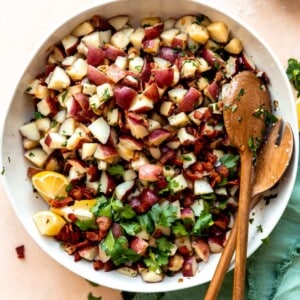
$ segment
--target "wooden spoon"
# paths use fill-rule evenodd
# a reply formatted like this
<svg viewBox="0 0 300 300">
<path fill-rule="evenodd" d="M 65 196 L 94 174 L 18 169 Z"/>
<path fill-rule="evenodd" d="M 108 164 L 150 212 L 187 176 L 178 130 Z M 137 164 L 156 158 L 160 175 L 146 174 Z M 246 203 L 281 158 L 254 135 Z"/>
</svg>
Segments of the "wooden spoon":
<svg viewBox="0 0 300 300">
<path fill-rule="evenodd" d="M 237 215 L 237 231 L 236 252 L 233 287 L 233 299 L 238 300 L 244 299 L 247 250 L 248 232 L 248 222 L 250 206 L 251 189 L 252 181 L 252 169 L 254 156 L 263 138 L 265 131 L 265 119 L 258 112 L 266 110 L 271 112 L 271 104 L 270 97 L 267 90 L 260 79 L 252 72 L 248 71 L 244 71 L 237 74 L 231 81 L 224 100 L 224 114 L 223 112 L 225 127 L 231 144 L 239 151 L 241 164 L 239 200 L 239 205 Z"/>
<path fill-rule="evenodd" d="M 288 122 L 282 131 L 282 120 L 278 120 L 272 127 L 266 140 L 263 144 L 258 154 L 255 169 L 255 178 L 252 191 L 251 208 L 255 206 L 263 193 L 273 187 L 279 180 L 287 169 L 293 152 L 293 137 L 292 130 Z M 237 230 L 237 223 L 235 222 L 227 241 L 211 281 L 205 296 L 204 300 L 212 300 L 216 299 L 225 276 L 228 270 L 235 249 Z M 279 164 L 270 163 L 270 156 L 273 162 L 275 161 Z"/>
</svg>

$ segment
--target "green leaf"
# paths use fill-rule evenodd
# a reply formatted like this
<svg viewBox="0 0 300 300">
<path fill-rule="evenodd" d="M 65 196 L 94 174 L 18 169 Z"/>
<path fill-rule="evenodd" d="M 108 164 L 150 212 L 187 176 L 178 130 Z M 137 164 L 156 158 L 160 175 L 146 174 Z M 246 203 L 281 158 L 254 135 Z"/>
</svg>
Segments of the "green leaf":
<svg viewBox="0 0 300 300">
<path fill-rule="evenodd" d="M 125 231 L 128 235 L 135 236 L 136 234 L 136 233 L 140 232 L 142 228 L 141 229 L 141 225 L 139 223 L 135 223 L 131 222 L 132 223 L 120 223 L 121 226 Z"/>
<path fill-rule="evenodd" d="M 155 243 L 160 253 L 164 253 L 169 254 L 174 245 L 168 241 L 169 240 L 165 237 L 161 237 L 161 238 L 156 239 Z"/>
<path fill-rule="evenodd" d="M 288 61 L 288 66 L 286 72 L 287 75 L 289 79 L 298 93 L 296 97 L 300 97 L 300 62 L 293 58 L 290 58 Z"/>
<path fill-rule="evenodd" d="M 88 298 L 86 299 L 91 300 L 100 300 L 103 298 L 101 296 L 97 297 L 95 296 L 90 292 L 89 291 Z"/>
<path fill-rule="evenodd" d="M 239 161 L 240 157 L 239 155 L 227 154 L 226 154 L 219 158 L 220 163 L 222 164 L 229 169 L 237 168 L 236 167 Z"/>
<path fill-rule="evenodd" d="M 208 228 L 214 224 L 213 219 L 212 221 L 212 216 L 209 212 L 203 211 L 199 217 L 198 218 L 192 230 L 192 233 L 196 235 L 200 235 L 208 229 Z"/>
<path fill-rule="evenodd" d="M 150 211 L 150 214 L 155 224 L 160 225 L 164 227 L 171 227 L 172 223 L 177 219 L 177 207 L 166 202 L 165 202 L 161 205 L 157 203 L 153 205 Z"/>
<path fill-rule="evenodd" d="M 115 244 L 115 240 L 111 230 L 110 229 L 107 235 L 104 240 L 100 243 L 101 248 L 106 254 L 106 255 L 110 256 L 114 248 Z"/>
<path fill-rule="evenodd" d="M 139 260 L 140 260 L 141 256 L 136 252 L 128 247 L 128 243 L 127 238 L 123 236 L 121 237 L 115 241 L 115 245 L 111 253 L 111 258 L 113 262 L 116 266 L 126 263 L 131 262 L 135 262 Z"/>
<path fill-rule="evenodd" d="M 136 216 L 138 220 L 143 229 L 147 231 L 150 234 L 152 234 L 155 228 L 153 221 L 149 213 L 145 214 Z"/>
<path fill-rule="evenodd" d="M 149 269 L 150 270 L 155 272 L 160 273 L 162 272 L 161 267 L 167 265 L 169 261 L 168 255 L 155 253 L 153 251 L 149 251 L 149 256 L 143 260 L 146 265 Z"/>
<path fill-rule="evenodd" d="M 118 175 L 123 176 L 125 171 L 123 166 L 121 165 L 113 165 L 109 167 L 108 168 L 107 170 L 109 174 L 113 176 Z"/>
<path fill-rule="evenodd" d="M 127 219 L 131 219 L 135 217 L 136 215 L 135 211 L 132 208 L 129 204 L 125 204 L 121 213 L 122 218 Z"/>
<path fill-rule="evenodd" d="M 98 227 L 95 222 L 95 219 L 79 220 L 78 218 L 75 222 L 75 224 L 80 230 L 85 231 L 89 229 L 97 229 Z"/>
</svg>

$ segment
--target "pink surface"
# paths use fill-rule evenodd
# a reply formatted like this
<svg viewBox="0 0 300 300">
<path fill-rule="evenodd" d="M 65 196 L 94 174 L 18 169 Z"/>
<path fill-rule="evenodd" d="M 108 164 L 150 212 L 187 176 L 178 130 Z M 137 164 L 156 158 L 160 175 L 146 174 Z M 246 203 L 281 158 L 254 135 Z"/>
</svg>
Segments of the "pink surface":
<svg viewBox="0 0 300 300">
<path fill-rule="evenodd" d="M 0 258 L 0 299 L 44 300 L 48 299 L 63 300 L 70 299 L 74 300 L 85 299 L 90 291 L 96 296 L 102 296 L 104 300 L 116 300 L 121 299 L 120 293 L 116 290 L 100 287 L 92 287 L 87 281 L 65 269 L 45 254 L 27 234 L 16 217 L 0 182 L 0 228 L 2 228 L 0 236 L 1 253 Z M 26 63 L 31 52 L 45 38 L 45 34 L 49 33 L 49 28 L 55 28 L 56 23 L 60 24 L 66 17 L 85 8 L 84 1 L 76 0 L 46 0 L 42 1 L 32 0 L 23 1 L 15 0 L 1 1 L 0 8 L 1 42 L 0 47 L 1 105 L 0 120 L 3 120 L 5 109 L 16 83 L 15 79 L 19 77 L 22 68 Z M 285 69 L 288 58 L 293 57 L 300 59 L 300 4 L 299 0 L 274 0 L 270 1 L 256 0 L 212 0 L 208 2 L 217 4 L 231 11 L 260 34 L 274 50 L 279 57 Z M 21 260 L 17 258 L 15 248 L 20 245 L 25 245 L 25 259 Z M 88 5 L 100 3 L 95 0 L 89 0 Z"/>
</svg>

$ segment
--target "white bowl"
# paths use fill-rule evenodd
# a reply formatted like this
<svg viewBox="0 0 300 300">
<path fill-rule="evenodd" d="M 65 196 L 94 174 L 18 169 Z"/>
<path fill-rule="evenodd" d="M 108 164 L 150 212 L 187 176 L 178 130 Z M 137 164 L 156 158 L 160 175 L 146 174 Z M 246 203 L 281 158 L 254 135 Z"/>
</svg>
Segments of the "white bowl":
<svg viewBox="0 0 300 300">
<path fill-rule="evenodd" d="M 1 138 L 1 157 L 5 172 L 3 177 L 6 190 L 16 214 L 28 232 L 41 248 L 59 263 L 75 273 L 91 281 L 113 288 L 125 291 L 148 292 L 168 291 L 186 288 L 205 283 L 211 279 L 218 260 L 219 255 L 211 255 L 209 262 L 205 264 L 200 263 L 200 271 L 194 278 L 184 278 L 180 282 L 181 274 L 174 277 L 166 277 L 164 281 L 160 283 L 151 284 L 143 282 L 140 277 L 132 278 L 113 272 L 94 271 L 90 263 L 82 261 L 75 263 L 73 257 L 66 254 L 54 239 L 41 236 L 38 232 L 33 222 L 32 217 L 34 213 L 47 208 L 45 202 L 36 198 L 32 190 L 32 186 L 26 175 L 28 164 L 24 159 L 19 127 L 28 120 L 32 114 L 32 108 L 28 104 L 29 96 L 25 95 L 24 91 L 29 81 L 42 70 L 49 47 L 58 41 L 78 24 L 96 14 L 107 17 L 119 14 L 129 14 L 133 24 L 138 22 L 142 17 L 151 16 L 159 16 L 163 18 L 171 17 L 179 17 L 185 14 L 204 14 L 213 20 L 224 21 L 237 38 L 241 39 L 248 55 L 252 56 L 258 68 L 265 71 L 270 78 L 270 90 L 272 98 L 279 101 L 279 107 L 277 111 L 284 119 L 289 121 L 294 131 L 295 143 L 294 154 L 289 168 L 276 190 L 278 196 L 266 207 L 262 201 L 255 209 L 255 215 L 254 222 L 250 225 L 248 255 L 252 254 L 261 244 L 261 239 L 268 236 L 279 220 L 289 200 L 295 182 L 298 156 L 298 137 L 296 117 L 293 95 L 284 70 L 270 48 L 254 32 L 228 13 L 224 13 L 224 9 L 214 7 L 204 1 L 170 0 L 155 0 L 147 1 L 123 0 L 121 1 L 101 1 L 102 3 L 68 19 L 62 24 L 42 43 L 40 48 L 33 56 L 16 87 L 15 93 L 10 103 Z M 256 225 L 263 225 L 263 233 L 257 233 Z"/>
</svg>

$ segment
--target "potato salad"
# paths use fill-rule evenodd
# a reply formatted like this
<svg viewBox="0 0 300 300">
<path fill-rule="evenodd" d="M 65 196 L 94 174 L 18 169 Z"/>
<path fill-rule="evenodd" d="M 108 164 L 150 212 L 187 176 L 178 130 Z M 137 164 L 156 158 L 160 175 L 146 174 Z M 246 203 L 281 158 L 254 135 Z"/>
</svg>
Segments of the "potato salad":
<svg viewBox="0 0 300 300">
<path fill-rule="evenodd" d="M 96 15 L 80 24 L 50 48 L 42 71 L 30 82 L 26 91 L 29 102 L 32 106 L 32 119 L 20 127 L 25 157 L 29 162 L 28 174 L 35 190 L 44 199 L 32 201 L 46 201 L 48 209 L 37 212 L 33 219 L 40 233 L 47 236 L 52 236 L 75 261 L 85 260 L 91 262 L 91 270 L 117 271 L 129 276 L 140 276 L 146 282 L 158 282 L 179 272 L 185 277 L 191 277 L 201 270 L 199 263 L 208 261 L 211 254 L 222 251 L 236 211 L 239 188 L 239 154 L 230 144 L 223 123 L 223 99 L 227 87 L 233 76 L 242 70 L 250 70 L 259 76 L 264 73 L 257 71 L 254 63 L 244 52 L 241 40 L 235 37 L 225 23 L 211 20 L 205 15 L 187 15 L 177 18 L 148 17 L 141 19 L 137 26 L 132 26 L 129 15 L 120 15 L 109 18 Z"/>
</svg>

